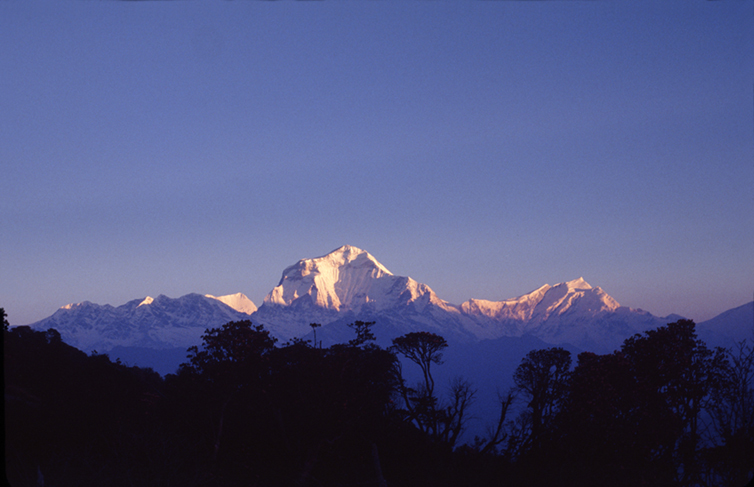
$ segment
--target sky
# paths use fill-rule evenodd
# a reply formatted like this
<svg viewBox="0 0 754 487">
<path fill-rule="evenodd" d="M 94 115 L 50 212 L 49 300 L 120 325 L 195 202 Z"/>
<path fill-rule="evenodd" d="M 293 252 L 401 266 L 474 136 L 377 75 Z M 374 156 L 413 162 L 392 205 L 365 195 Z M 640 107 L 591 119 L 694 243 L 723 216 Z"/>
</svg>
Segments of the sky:
<svg viewBox="0 0 754 487">
<path fill-rule="evenodd" d="M 85 301 L 116 306 L 144 296 L 244 293 L 259 306 L 287 266 L 349 244 L 367 250 L 391 271 L 429 285 L 441 298 L 457 305 L 470 298 L 500 300 L 525 294 L 539 287 L 582 277 L 623 304 L 663 317 L 673 312 L 700 322 L 751 300 L 754 293 L 754 2 L 490 2 L 461 0 L 440 2 L 255 2 L 0 2 L 0 302 L 13 326 L 45 319 L 63 305 Z"/>
</svg>

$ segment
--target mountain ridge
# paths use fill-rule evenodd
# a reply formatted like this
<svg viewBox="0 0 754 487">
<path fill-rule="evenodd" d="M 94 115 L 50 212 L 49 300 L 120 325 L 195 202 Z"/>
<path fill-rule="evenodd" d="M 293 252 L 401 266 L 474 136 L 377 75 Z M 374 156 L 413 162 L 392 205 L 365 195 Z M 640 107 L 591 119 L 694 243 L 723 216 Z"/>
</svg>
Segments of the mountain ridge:
<svg viewBox="0 0 754 487">
<path fill-rule="evenodd" d="M 29 325 L 36 329 L 56 328 L 65 342 L 85 351 L 107 351 L 118 346 L 153 348 L 157 349 L 192 346 L 200 343 L 201 335 L 208 327 L 219 326 L 227 322 L 249 318 L 250 314 L 234 309 L 223 301 L 237 302 L 242 309 L 252 302 L 240 294 L 217 297 L 193 293 L 177 298 L 170 298 L 161 294 L 156 298 L 147 297 L 131 300 L 117 308 L 109 304 L 101 305 L 87 301 L 63 306 L 48 318 Z"/>
<path fill-rule="evenodd" d="M 354 319 L 377 321 L 377 331 L 381 322 L 391 323 L 388 328 L 400 329 L 399 323 L 403 320 L 405 329 L 413 329 L 412 325 L 421 324 L 430 331 L 446 335 L 448 339 L 467 341 L 533 335 L 555 344 L 565 343 L 607 351 L 616 347 L 628 336 L 667 323 L 667 318 L 656 317 L 644 311 L 623 307 L 599 287 L 593 287 L 581 277 L 552 286 L 547 284 L 527 294 L 501 301 L 471 299 L 458 306 L 442 299 L 428 286 L 409 277 L 395 276 L 366 251 L 347 245 L 334 250 L 325 256 L 303 260 L 286 268 L 278 285 L 267 296 L 253 318 L 286 339 L 307 335 L 311 321 L 324 325 L 318 335 L 327 342 L 343 335 L 343 318 L 345 314 Z M 328 330 L 330 323 L 341 328 L 338 332 Z M 589 327 L 587 321 L 600 322 L 601 326 Z M 617 332 L 611 336 L 611 328 Z"/>
<path fill-rule="evenodd" d="M 312 337 L 310 323 L 323 325 L 317 332 L 317 340 L 333 344 L 350 334 L 347 324 L 356 320 L 376 321 L 375 332 L 383 344 L 389 344 L 390 339 L 410 331 L 426 330 L 443 335 L 450 341 L 469 342 L 507 337 L 533 336 L 553 345 L 567 344 L 601 353 L 614 350 L 629 336 L 678 320 L 682 316 L 657 317 L 645 311 L 622 306 L 599 287 L 593 287 L 583 277 L 553 285 L 546 284 L 526 294 L 500 301 L 470 299 L 458 305 L 443 300 L 430 287 L 407 276 L 396 276 L 368 252 L 350 245 L 344 245 L 320 257 L 305 259 L 285 268 L 277 285 L 268 294 L 259 308 L 242 293 L 220 296 L 189 294 L 175 299 L 163 295 L 132 300 L 120 306 L 99 305 L 86 301 L 61 307 L 55 314 L 31 325 L 34 329 L 56 327 L 67 342 L 84 350 L 108 350 L 118 346 L 137 346 L 151 348 L 185 347 L 199 344 L 204 329 L 247 318 L 265 326 L 280 340 Z"/>
</svg>

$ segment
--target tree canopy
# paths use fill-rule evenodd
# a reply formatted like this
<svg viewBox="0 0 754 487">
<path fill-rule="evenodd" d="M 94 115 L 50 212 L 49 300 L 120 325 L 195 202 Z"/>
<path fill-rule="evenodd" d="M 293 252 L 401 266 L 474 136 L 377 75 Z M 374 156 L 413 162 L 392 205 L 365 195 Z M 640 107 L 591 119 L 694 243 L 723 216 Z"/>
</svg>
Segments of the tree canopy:
<svg viewBox="0 0 754 487">
<path fill-rule="evenodd" d="M 111 361 L 106 354 L 87 355 L 65 344 L 56 330 L 36 331 L 24 326 L 3 329 L 6 426 L 6 473 L 11 485 L 137 485 L 238 486 L 319 485 L 440 486 L 473 485 L 546 486 L 566 481 L 584 486 L 742 486 L 751 479 L 754 450 L 754 348 L 746 342 L 733 350 L 709 349 L 696 336 L 693 322 L 682 320 L 627 339 L 621 349 L 609 354 L 580 353 L 574 368 L 569 352 L 559 347 L 529 351 L 514 373 L 512 391 L 500 395 L 500 419 L 487 436 L 463 443 L 462 434 L 476 392 L 468 379 L 455 378 L 445 396 L 436 394 L 431 365 L 440 365 L 448 341 L 432 332 L 416 332 L 395 338 L 389 350 L 373 344 L 372 322 L 353 322 L 354 339 L 327 348 L 298 339 L 279 346 L 267 330 L 248 321 L 231 322 L 203 333 L 201 346 L 189 348 L 187 360 L 176 374 L 162 378 L 153 371 Z M 400 358 L 422 370 L 420 383 L 411 388 L 401 373 Z"/>
</svg>

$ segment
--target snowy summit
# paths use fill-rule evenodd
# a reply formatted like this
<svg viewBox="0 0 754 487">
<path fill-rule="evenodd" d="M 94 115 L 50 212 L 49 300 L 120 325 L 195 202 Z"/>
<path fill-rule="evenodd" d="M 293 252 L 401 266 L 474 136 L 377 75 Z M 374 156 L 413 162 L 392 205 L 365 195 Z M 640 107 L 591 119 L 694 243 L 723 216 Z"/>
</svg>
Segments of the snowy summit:
<svg viewBox="0 0 754 487">
<path fill-rule="evenodd" d="M 287 306 L 303 296 L 309 296 L 316 306 L 338 311 L 344 308 L 349 308 L 369 301 L 369 295 L 376 281 L 385 276 L 393 276 L 391 272 L 382 265 L 368 252 L 349 245 L 345 245 L 324 256 L 312 259 L 303 259 L 283 271 L 283 275 L 279 283 L 264 300 L 264 304 L 271 304 Z"/>
</svg>

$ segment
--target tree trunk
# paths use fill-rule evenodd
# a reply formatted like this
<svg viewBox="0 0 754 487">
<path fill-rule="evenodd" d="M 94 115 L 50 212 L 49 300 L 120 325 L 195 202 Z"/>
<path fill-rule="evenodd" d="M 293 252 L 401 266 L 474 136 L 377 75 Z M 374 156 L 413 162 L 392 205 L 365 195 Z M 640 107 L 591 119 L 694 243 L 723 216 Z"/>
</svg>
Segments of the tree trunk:
<svg viewBox="0 0 754 487">
<path fill-rule="evenodd" d="M 384 477 L 382 471 L 377 446 L 375 443 L 372 443 L 372 457 L 373 463 L 377 477 L 379 487 L 387 487 L 387 482 Z"/>
</svg>

